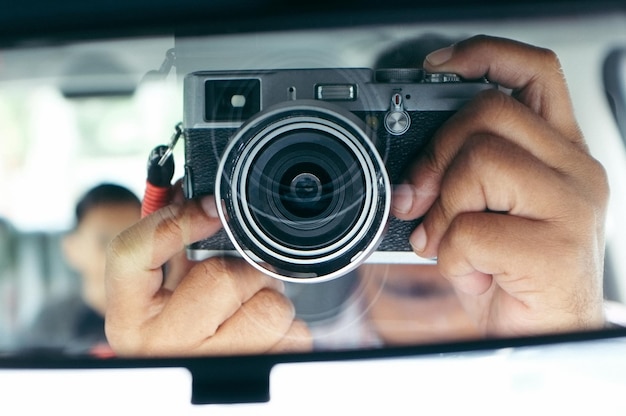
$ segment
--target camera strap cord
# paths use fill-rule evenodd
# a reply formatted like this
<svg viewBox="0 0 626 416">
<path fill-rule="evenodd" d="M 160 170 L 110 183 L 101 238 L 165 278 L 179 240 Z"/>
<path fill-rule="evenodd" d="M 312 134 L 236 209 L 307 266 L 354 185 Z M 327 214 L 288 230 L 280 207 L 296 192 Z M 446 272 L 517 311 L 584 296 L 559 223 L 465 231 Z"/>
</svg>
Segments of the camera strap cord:
<svg viewBox="0 0 626 416">
<path fill-rule="evenodd" d="M 152 149 L 148 158 L 146 187 L 142 204 L 142 218 L 169 204 L 172 196 L 172 186 L 171 182 L 174 174 L 175 167 L 173 151 L 180 138 L 185 133 L 180 122 L 175 125 L 174 132 L 171 137 L 169 145 L 160 145 Z"/>
</svg>

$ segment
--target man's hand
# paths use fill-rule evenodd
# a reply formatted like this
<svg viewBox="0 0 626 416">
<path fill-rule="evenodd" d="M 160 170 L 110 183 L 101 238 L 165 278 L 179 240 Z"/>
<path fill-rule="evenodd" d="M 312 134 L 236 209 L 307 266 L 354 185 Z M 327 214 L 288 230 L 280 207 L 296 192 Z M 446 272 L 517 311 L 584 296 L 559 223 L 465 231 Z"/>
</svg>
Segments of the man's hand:
<svg viewBox="0 0 626 416">
<path fill-rule="evenodd" d="M 168 356 L 223 354 L 247 354 L 311 349 L 311 337 L 304 323 L 294 319 L 293 305 L 282 293 L 283 283 L 261 274 L 241 260 L 216 258 L 197 263 L 189 262 L 184 255 L 184 245 L 209 237 L 222 226 L 215 214 L 214 200 L 210 197 L 200 201 L 188 201 L 175 203 L 154 213 L 124 232 L 113 241 L 108 250 L 106 277 L 107 298 L 106 331 L 111 347 L 119 355 Z"/>
<path fill-rule="evenodd" d="M 430 54 L 423 65 L 427 71 L 457 73 L 466 78 L 485 77 L 513 91 L 511 96 L 498 91 L 486 91 L 454 115 L 438 132 L 408 173 L 407 183 L 399 186 L 394 195 L 394 215 L 405 220 L 426 216 L 410 238 L 414 250 L 422 257 L 437 257 L 440 271 L 453 284 L 465 307 L 486 335 L 516 335 L 599 327 L 603 324 L 602 293 L 605 212 L 609 193 L 606 176 L 602 166 L 591 157 L 574 117 L 569 95 L 557 58 L 553 52 L 506 40 L 480 36 Z"/>
</svg>

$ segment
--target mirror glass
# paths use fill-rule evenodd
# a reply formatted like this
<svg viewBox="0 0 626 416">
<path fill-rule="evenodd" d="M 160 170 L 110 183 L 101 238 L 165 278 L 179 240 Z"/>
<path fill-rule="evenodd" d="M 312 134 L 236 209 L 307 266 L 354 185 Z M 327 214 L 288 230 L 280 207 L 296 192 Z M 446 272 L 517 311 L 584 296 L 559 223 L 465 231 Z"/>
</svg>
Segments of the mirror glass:
<svg viewBox="0 0 626 416">
<path fill-rule="evenodd" d="M 0 349 L 9 353 L 52 353 L 106 357 L 117 353 L 162 355 L 258 353 L 243 333 L 270 337 L 266 350 L 279 343 L 275 331 L 293 332 L 294 342 L 284 342 L 277 350 L 337 350 L 462 341 L 487 337 L 528 335 L 595 328 L 581 316 L 579 327 L 555 324 L 549 314 L 562 314 L 564 299 L 543 308 L 544 318 L 519 326 L 514 313 L 494 327 L 486 324 L 499 310 L 485 306 L 496 298 L 469 303 L 433 260 L 417 258 L 407 240 L 416 223 L 394 229 L 391 195 L 402 192 L 411 164 L 443 121 L 425 114 L 430 110 L 456 113 L 481 90 L 495 88 L 521 102 L 523 93 L 479 80 L 432 79 L 420 71 L 375 76 L 373 70 L 384 68 L 421 68 L 427 53 L 478 34 L 503 37 L 550 49 L 558 55 L 573 103 L 573 111 L 591 156 L 603 165 L 612 192 L 605 213 L 595 212 L 605 225 L 604 271 L 598 275 L 603 291 L 588 296 L 604 300 L 603 311 L 612 323 L 626 322 L 621 304 L 626 300 L 626 218 L 626 153 L 603 82 L 602 67 L 610 52 L 626 43 L 625 17 L 607 14 L 587 17 L 390 25 L 187 37 L 174 36 L 96 40 L 43 46 L 13 46 L 0 50 Z M 171 313 L 175 299 L 183 306 L 179 315 L 133 337 L 127 328 L 147 328 L 135 320 L 119 320 L 111 327 L 120 351 L 111 351 L 104 333 L 106 248 L 117 234 L 139 221 L 147 176 L 146 164 L 153 148 L 170 143 L 180 121 L 186 131 L 173 150 L 173 182 L 183 177 L 187 194 L 199 198 L 218 189 L 220 198 L 231 198 L 213 209 L 229 222 L 221 238 L 189 249 L 187 255 L 198 262 L 224 248 L 229 253 L 248 258 L 227 269 L 244 283 L 263 271 L 288 277 L 281 283 L 264 283 L 269 292 L 280 290 L 288 302 L 270 293 L 277 310 L 253 302 L 238 316 L 232 306 L 219 309 L 232 296 L 232 288 L 206 301 L 201 296 L 175 297 L 182 278 L 159 280 L 160 264 L 142 264 L 144 257 L 128 254 L 124 260 L 138 269 L 151 268 L 153 296 L 164 295 L 173 303 L 127 305 L 121 309 L 146 314 L 142 322 L 156 322 L 160 313 Z M 570 281 L 560 277 L 563 257 L 584 267 L 602 257 L 602 248 L 571 247 L 570 233 L 548 243 L 550 256 L 540 248 L 549 235 L 535 232 L 520 243 L 529 248 L 525 261 L 545 271 L 542 277 L 521 275 L 520 280 L 537 277 L 542 284 L 526 289 L 552 291 L 558 299 Z M 183 338 L 204 325 L 211 327 L 198 338 L 205 340 L 230 331 L 234 337 L 221 336 L 220 346 L 204 349 Z M 505 227 L 491 246 L 505 245 L 498 256 L 518 259 Z M 586 184 L 584 172 L 570 174 L 585 197 L 592 195 L 597 171 Z M 224 271 L 220 261 L 202 271 L 208 275 L 194 293 L 201 294 L 205 283 Z M 499 218 L 518 214 L 488 205 L 475 210 Z M 567 177 L 570 167 L 565 159 L 550 167 Z M 139 247 L 151 238 L 144 227 L 133 239 Z M 132 249 L 127 240 L 113 249 L 117 257 Z M 132 300 L 136 288 L 114 286 Z M 247 325 L 242 332 L 232 331 L 237 317 Z M 259 288 L 235 301 L 245 306 Z M 584 218 L 566 225 L 587 230 Z M 292 305 L 297 325 L 283 316 Z M 123 262 L 118 258 L 109 273 L 116 274 Z M 486 266 L 482 279 L 496 272 Z M 385 125 L 388 112 L 398 117 Z M 518 308 L 533 308 L 534 304 L 521 302 Z M 298 338 L 311 337 L 304 348 Z M 398 239 L 388 240 L 389 228 Z M 539 169 L 530 184 L 538 183 Z M 502 135 L 516 137 L 512 130 Z"/>
</svg>

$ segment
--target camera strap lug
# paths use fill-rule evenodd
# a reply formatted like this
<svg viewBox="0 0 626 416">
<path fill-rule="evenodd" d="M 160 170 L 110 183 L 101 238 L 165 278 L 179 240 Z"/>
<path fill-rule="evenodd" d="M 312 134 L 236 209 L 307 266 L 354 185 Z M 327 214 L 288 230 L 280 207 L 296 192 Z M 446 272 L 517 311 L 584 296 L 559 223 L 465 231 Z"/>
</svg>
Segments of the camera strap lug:
<svg viewBox="0 0 626 416">
<path fill-rule="evenodd" d="M 175 147 L 180 138 L 184 134 L 184 130 L 181 121 L 175 125 L 175 130 L 170 139 L 169 146 L 168 144 L 167 149 L 163 154 L 159 160 L 158 163 L 159 166 L 163 166 L 166 162 L 172 155 Z"/>
<path fill-rule="evenodd" d="M 171 137 L 169 145 L 159 145 L 152 150 L 148 159 L 146 187 L 142 204 L 142 210 L 141 214 L 142 218 L 169 204 L 172 196 L 172 187 L 171 183 L 174 173 L 175 168 L 174 159 L 172 156 L 174 148 L 180 137 L 183 133 L 182 123 L 177 123 L 175 127 L 175 131 Z"/>
</svg>

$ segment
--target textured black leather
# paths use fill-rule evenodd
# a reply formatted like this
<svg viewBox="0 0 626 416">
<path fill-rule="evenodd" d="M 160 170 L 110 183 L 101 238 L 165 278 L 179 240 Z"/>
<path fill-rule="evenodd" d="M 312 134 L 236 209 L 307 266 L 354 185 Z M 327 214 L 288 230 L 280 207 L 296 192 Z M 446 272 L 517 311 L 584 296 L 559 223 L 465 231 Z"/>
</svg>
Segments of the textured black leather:
<svg viewBox="0 0 626 416">
<path fill-rule="evenodd" d="M 411 112 L 411 128 L 405 135 L 393 136 L 386 132 L 383 121 L 384 113 L 354 112 L 356 116 L 365 121 L 366 116 L 378 118 L 378 129 L 376 133 L 376 146 L 385 164 L 392 184 L 397 184 L 402 182 L 406 169 L 426 142 L 433 136 L 438 127 L 454 113 L 448 111 L 444 112 Z M 213 193 L 219 161 L 229 141 L 237 129 L 188 129 L 185 137 L 186 171 L 190 188 L 187 196 L 196 197 Z M 412 251 L 407 238 L 421 220 L 403 221 L 390 217 L 387 232 L 378 250 L 383 251 Z M 225 232 L 221 231 L 211 238 L 193 245 L 191 249 L 216 250 L 234 250 L 233 246 Z"/>
</svg>

